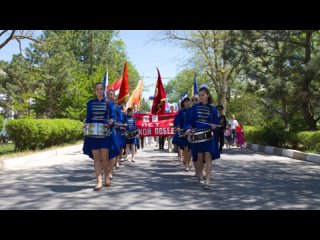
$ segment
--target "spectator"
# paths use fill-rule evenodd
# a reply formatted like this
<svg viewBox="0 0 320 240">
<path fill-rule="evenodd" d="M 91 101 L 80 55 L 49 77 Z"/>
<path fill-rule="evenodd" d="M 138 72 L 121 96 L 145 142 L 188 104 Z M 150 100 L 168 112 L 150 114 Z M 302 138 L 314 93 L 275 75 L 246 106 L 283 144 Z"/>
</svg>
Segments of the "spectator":
<svg viewBox="0 0 320 240">
<path fill-rule="evenodd" d="M 243 124 L 240 123 L 236 128 L 236 141 L 237 147 L 243 148 L 244 142 L 245 141 L 244 138 L 244 133 Z"/>
<path fill-rule="evenodd" d="M 230 124 L 232 133 L 232 145 L 236 144 L 235 143 L 236 133 L 236 128 L 238 125 L 238 121 L 235 119 L 235 115 L 232 114 L 230 120 L 229 119 L 228 124 Z"/>
</svg>

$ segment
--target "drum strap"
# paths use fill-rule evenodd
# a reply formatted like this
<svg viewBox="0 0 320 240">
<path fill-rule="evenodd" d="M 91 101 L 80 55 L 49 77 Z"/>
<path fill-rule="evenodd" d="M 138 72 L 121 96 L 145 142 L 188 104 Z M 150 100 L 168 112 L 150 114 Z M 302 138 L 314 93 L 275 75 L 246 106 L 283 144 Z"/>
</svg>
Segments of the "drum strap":
<svg viewBox="0 0 320 240">
<path fill-rule="evenodd" d="M 110 101 L 108 100 L 106 100 L 106 107 L 107 115 L 107 119 L 111 118 L 110 117 L 109 110 L 110 112 L 110 105 L 109 107 Z"/>
</svg>

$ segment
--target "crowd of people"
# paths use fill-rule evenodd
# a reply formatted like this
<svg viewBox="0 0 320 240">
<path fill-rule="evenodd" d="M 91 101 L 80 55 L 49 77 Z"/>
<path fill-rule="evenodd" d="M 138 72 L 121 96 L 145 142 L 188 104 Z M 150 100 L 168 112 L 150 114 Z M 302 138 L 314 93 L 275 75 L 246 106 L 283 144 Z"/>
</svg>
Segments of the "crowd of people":
<svg viewBox="0 0 320 240">
<path fill-rule="evenodd" d="M 225 142 L 228 148 L 235 144 L 240 148 L 244 143 L 244 136 L 243 125 L 238 123 L 233 114 L 227 124 L 226 118 L 222 113 L 223 109 L 223 105 L 213 106 L 213 98 L 207 86 L 202 86 L 199 90 L 199 95 L 191 98 L 186 97 L 182 100 L 179 111 L 174 120 L 175 135 L 166 139 L 175 145 L 179 156 L 184 165 L 184 171 L 188 171 L 194 166 L 196 179 L 201 183 L 205 189 L 210 189 L 210 183 L 212 167 L 212 161 L 219 159 Z M 108 134 L 98 138 L 94 137 L 86 136 L 83 147 L 83 152 L 94 160 L 96 183 L 94 190 L 98 191 L 102 189 L 103 185 L 108 186 L 112 185 L 113 175 L 113 170 L 118 169 L 122 163 L 122 158 L 129 162 L 129 153 L 131 153 L 131 162 L 135 163 L 135 153 L 138 148 L 144 148 L 145 143 L 150 144 L 153 137 L 139 137 L 136 122 L 133 114 L 140 113 L 136 104 L 131 108 L 125 109 L 125 104 L 117 105 L 117 99 L 113 90 L 107 92 L 107 98 L 103 97 L 105 91 L 103 83 L 100 82 L 95 85 L 95 90 L 96 98 L 87 102 L 87 115 L 83 126 L 84 128 L 91 123 L 96 123 L 103 124 L 108 130 Z M 157 137 L 159 142 L 159 149 L 164 149 L 164 142 L 166 137 Z M 174 112 L 174 107 L 170 106 L 170 112 Z M 101 180 L 104 175 L 104 182 Z"/>
</svg>

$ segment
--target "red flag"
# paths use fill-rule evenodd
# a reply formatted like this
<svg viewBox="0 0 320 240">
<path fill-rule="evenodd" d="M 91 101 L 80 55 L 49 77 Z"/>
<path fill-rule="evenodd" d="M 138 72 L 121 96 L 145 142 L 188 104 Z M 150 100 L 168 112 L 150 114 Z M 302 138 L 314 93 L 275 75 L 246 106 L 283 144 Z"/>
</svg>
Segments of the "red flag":
<svg viewBox="0 0 320 240">
<path fill-rule="evenodd" d="M 125 62 L 122 81 L 120 88 L 120 91 L 118 97 L 118 104 L 120 104 L 126 101 L 126 97 L 128 96 L 129 92 L 129 87 L 128 70 L 128 64 L 129 63 Z"/>
<path fill-rule="evenodd" d="M 109 86 L 108 86 L 107 90 L 112 90 L 117 91 L 120 87 L 122 82 L 123 76 L 120 76 L 118 80 L 117 80 L 112 84 Z"/>
<path fill-rule="evenodd" d="M 155 90 L 154 99 L 151 113 L 165 113 L 165 105 L 166 95 L 165 90 L 163 86 L 160 73 L 158 68 L 157 67 L 158 77 L 157 82 Z"/>
</svg>

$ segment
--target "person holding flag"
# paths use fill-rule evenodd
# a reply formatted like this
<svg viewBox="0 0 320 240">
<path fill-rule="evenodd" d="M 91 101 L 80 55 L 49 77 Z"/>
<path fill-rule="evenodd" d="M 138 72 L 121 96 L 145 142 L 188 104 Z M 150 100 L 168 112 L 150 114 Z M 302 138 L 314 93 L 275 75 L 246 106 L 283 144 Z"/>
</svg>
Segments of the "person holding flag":
<svg viewBox="0 0 320 240">
<path fill-rule="evenodd" d="M 165 113 L 165 107 L 166 93 L 164 88 L 162 82 L 161 76 L 158 68 L 157 67 L 158 77 L 155 90 L 154 99 L 151 113 L 153 114 L 160 113 Z"/>
<path fill-rule="evenodd" d="M 154 114 L 161 114 L 165 113 L 165 107 L 166 93 L 164 88 L 162 82 L 161 76 L 158 68 L 157 67 L 158 77 L 155 90 L 154 99 L 151 113 Z M 161 136 L 159 136 L 159 149 L 164 149 L 164 147 L 165 137 Z"/>
</svg>

